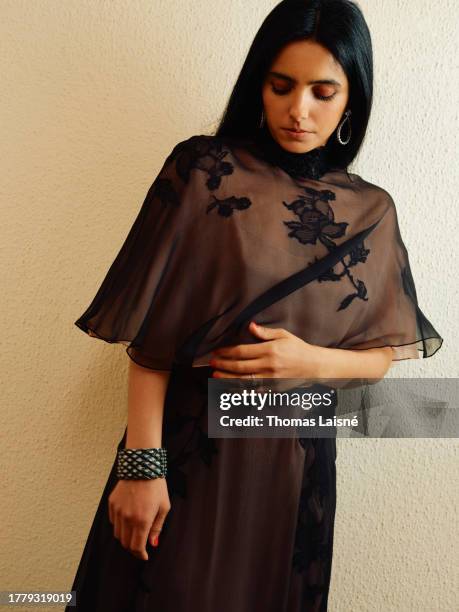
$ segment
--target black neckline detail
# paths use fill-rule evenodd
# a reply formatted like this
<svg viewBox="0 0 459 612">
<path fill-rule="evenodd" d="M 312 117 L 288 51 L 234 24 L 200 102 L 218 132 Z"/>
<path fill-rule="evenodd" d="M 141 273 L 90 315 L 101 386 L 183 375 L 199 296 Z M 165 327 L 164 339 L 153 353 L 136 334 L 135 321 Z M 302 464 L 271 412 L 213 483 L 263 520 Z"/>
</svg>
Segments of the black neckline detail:
<svg viewBox="0 0 459 612">
<path fill-rule="evenodd" d="M 325 146 L 317 147 L 305 153 L 294 153 L 286 150 L 273 138 L 266 124 L 258 130 L 254 138 L 254 141 L 260 151 L 261 155 L 269 162 L 280 167 L 289 174 L 294 177 L 318 179 L 331 169 L 332 165 L 329 160 Z"/>
</svg>

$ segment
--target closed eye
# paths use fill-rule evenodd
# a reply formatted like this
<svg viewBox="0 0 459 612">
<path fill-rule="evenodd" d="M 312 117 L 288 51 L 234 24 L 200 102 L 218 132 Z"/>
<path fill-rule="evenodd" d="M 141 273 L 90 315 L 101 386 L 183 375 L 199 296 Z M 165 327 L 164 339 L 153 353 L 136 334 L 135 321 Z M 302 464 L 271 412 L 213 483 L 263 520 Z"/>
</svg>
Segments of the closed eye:
<svg viewBox="0 0 459 612">
<path fill-rule="evenodd" d="M 272 91 L 277 95 L 285 95 L 291 91 L 290 89 L 284 90 L 286 89 L 278 89 L 274 87 L 272 87 Z"/>
<path fill-rule="evenodd" d="M 316 94 L 316 96 L 317 98 L 325 101 L 329 101 L 333 99 L 336 95 L 336 92 L 329 96 L 323 96 L 319 94 Z"/>
<path fill-rule="evenodd" d="M 280 95 L 280 96 L 288 94 L 291 90 L 292 89 L 279 89 L 273 86 L 272 85 L 272 90 L 276 95 Z M 325 101 L 329 101 L 333 99 L 336 95 L 335 91 L 332 95 L 328 96 L 324 96 L 317 93 L 315 94 L 318 99 Z"/>
</svg>

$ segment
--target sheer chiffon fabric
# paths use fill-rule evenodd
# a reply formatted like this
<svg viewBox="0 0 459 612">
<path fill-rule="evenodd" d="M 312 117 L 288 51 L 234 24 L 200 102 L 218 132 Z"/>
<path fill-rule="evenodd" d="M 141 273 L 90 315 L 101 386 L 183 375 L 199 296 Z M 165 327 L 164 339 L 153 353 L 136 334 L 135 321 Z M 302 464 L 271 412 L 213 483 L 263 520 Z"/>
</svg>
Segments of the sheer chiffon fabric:
<svg viewBox="0 0 459 612">
<path fill-rule="evenodd" d="M 395 360 L 416 356 L 416 349 L 426 358 L 436 353 L 443 340 L 420 309 L 406 247 L 402 240 L 394 201 L 387 191 L 343 170 L 330 168 L 318 179 L 296 177 L 265 160 L 255 141 L 241 142 L 200 135 L 177 144 L 150 188 L 126 239 L 89 307 L 75 323 L 85 332 L 109 342 L 125 343 L 129 356 L 145 368 L 172 370 L 172 364 L 208 365 L 212 349 L 230 344 L 258 342 L 246 328 L 252 318 L 262 326 L 284 327 L 307 342 L 327 347 L 359 349 L 392 346 Z"/>
<path fill-rule="evenodd" d="M 153 182 L 130 231 L 90 305 L 75 324 L 86 333 L 110 343 L 123 343 L 130 358 L 144 367 L 171 372 L 164 408 L 163 445 L 168 451 L 167 485 L 172 502 L 157 549 L 147 545 L 149 561 L 138 560 L 115 539 L 108 518 L 108 496 L 117 482 L 115 459 L 89 534 L 72 588 L 77 591 L 77 610 L 88 612 L 205 612 L 306 612 L 327 610 L 331 576 L 336 495 L 336 441 L 332 438 L 212 439 L 207 433 L 207 383 L 212 374 L 209 354 L 217 347 L 259 342 L 246 328 L 251 320 L 268 327 L 282 327 L 311 344 L 352 350 L 391 346 L 394 360 L 434 355 L 443 340 L 420 309 L 406 249 L 401 236 L 394 201 L 385 190 L 343 170 L 331 167 L 316 150 L 304 158 L 304 171 L 270 153 L 261 140 L 225 139 L 199 134 L 176 145 Z M 126 443 L 126 430 L 117 447 Z"/>
<path fill-rule="evenodd" d="M 326 610 L 330 584 L 333 544 L 333 528 L 336 504 L 335 439 L 262 438 L 256 439 L 212 439 L 207 437 L 207 377 L 212 375 L 209 368 L 175 367 L 165 404 L 164 438 L 169 456 L 167 481 L 171 504 L 157 547 L 147 546 L 149 561 L 138 560 L 113 537 L 113 527 L 108 519 L 108 497 L 117 482 L 115 458 L 89 534 L 72 588 L 77 594 L 77 610 L 88 612 L 198 612 L 218 610 L 225 612 L 288 612 Z M 126 437 L 125 432 L 117 448 L 124 448 Z"/>
</svg>

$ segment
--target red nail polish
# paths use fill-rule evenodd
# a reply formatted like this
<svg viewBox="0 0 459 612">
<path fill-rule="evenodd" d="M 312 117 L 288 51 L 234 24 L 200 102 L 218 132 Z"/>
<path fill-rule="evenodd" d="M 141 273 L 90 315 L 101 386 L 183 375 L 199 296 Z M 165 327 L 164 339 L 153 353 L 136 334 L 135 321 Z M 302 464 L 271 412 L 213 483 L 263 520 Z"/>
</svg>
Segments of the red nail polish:
<svg viewBox="0 0 459 612">
<path fill-rule="evenodd" d="M 153 546 L 156 547 L 158 546 L 159 542 L 159 536 L 156 536 L 153 541 Z"/>
</svg>

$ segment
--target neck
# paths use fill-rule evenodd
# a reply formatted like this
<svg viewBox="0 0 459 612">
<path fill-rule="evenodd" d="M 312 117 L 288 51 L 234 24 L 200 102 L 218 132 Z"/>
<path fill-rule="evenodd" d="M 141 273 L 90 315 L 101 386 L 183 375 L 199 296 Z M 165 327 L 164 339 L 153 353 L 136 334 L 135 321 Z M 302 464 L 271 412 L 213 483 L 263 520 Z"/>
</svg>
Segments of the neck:
<svg viewBox="0 0 459 612">
<path fill-rule="evenodd" d="M 271 163 L 280 167 L 290 175 L 302 178 L 310 178 L 317 179 L 327 172 L 331 167 L 325 146 L 317 147 L 304 153 L 297 153 L 291 152 L 283 148 L 272 136 L 266 124 L 258 130 L 255 140 L 263 156 Z"/>
</svg>

